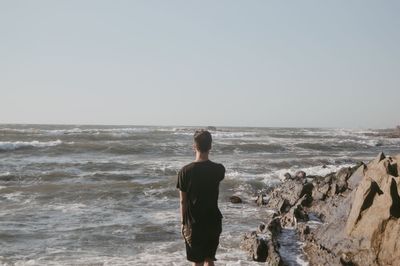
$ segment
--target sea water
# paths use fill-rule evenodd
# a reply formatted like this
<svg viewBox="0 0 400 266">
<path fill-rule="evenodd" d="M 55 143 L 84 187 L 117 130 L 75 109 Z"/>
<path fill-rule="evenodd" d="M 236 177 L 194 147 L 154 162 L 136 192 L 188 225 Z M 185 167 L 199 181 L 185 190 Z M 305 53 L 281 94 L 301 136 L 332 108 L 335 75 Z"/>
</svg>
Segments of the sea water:
<svg viewBox="0 0 400 266">
<path fill-rule="evenodd" d="M 118 126 L 45 125 L 0 125 L 0 264 L 7 265 L 186 265 L 184 246 L 180 233 L 178 192 L 176 188 L 176 175 L 180 168 L 194 159 L 192 140 L 195 127 Z M 354 165 L 358 161 L 368 161 L 381 151 L 391 154 L 400 153 L 399 140 L 380 137 L 377 130 L 368 130 L 317 128 L 219 128 L 211 131 L 213 138 L 213 146 L 210 156 L 211 160 L 225 164 L 226 170 L 225 180 L 221 183 L 219 205 L 224 217 L 220 246 L 217 255 L 219 265 L 256 265 L 239 246 L 243 234 L 255 230 L 271 210 L 256 206 L 254 199 L 260 193 L 281 182 L 284 174 L 303 170 L 308 174 L 327 174 L 342 167 Z M 281 254 L 289 265 L 307 265 L 307 259 L 302 255 L 301 246 L 294 232 L 287 229 L 281 238 Z M 233 195 L 243 198 L 244 204 L 231 204 L 228 198 Z"/>
</svg>

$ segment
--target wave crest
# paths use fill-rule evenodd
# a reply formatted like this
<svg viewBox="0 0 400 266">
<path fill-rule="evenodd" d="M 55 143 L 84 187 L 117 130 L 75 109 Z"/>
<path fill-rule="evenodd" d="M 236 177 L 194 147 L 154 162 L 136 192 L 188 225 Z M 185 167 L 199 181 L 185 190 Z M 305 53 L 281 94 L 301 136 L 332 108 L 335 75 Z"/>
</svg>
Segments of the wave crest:
<svg viewBox="0 0 400 266">
<path fill-rule="evenodd" d="M 53 141 L 43 141 L 45 142 L 35 140 L 30 142 L 24 141 L 16 141 L 12 142 L 8 141 L 1 141 L 0 144 L 0 151 L 7 151 L 20 149 L 27 148 L 39 148 L 50 147 L 59 145 L 63 143 L 60 139 Z"/>
</svg>

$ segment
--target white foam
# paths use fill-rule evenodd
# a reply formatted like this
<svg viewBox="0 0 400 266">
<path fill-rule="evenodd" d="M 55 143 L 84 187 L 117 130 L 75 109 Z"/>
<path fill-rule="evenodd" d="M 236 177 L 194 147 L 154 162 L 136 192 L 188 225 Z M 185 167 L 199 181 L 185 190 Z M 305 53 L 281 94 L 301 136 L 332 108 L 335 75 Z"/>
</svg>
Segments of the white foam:
<svg viewBox="0 0 400 266">
<path fill-rule="evenodd" d="M 111 170 L 105 171 L 97 170 L 99 171 L 90 172 L 89 176 L 102 175 L 130 175 L 134 176 L 135 175 L 142 174 L 143 171 L 139 169 L 136 169 L 132 170 Z M 83 175 L 85 174 L 80 174 Z"/>
<path fill-rule="evenodd" d="M 307 175 L 313 175 L 324 176 L 330 173 L 335 172 L 336 172 L 342 168 L 347 167 L 352 167 L 355 165 L 353 164 L 340 164 L 338 165 L 325 165 L 326 167 L 319 166 L 315 166 L 306 168 L 300 168 L 298 167 L 292 168 L 288 171 L 282 170 L 276 172 L 278 172 L 283 173 L 280 177 L 282 178 L 284 173 L 286 173 L 287 172 L 288 172 L 293 175 L 298 171 L 300 170 L 304 171 Z"/>
<path fill-rule="evenodd" d="M 92 128 L 86 129 L 78 128 L 66 129 L 46 130 L 42 130 L 42 132 L 48 135 L 66 135 L 64 134 L 77 135 L 81 134 L 98 135 L 103 133 L 110 134 L 116 136 L 126 136 L 133 133 L 144 133 L 149 132 L 155 130 L 148 127 L 127 127 L 125 128 Z"/>
<path fill-rule="evenodd" d="M 353 167 L 354 164 L 334 164 L 330 165 L 325 165 L 325 167 L 319 166 L 314 166 L 306 168 L 302 168 L 297 165 L 295 165 L 288 169 L 281 169 L 273 171 L 268 171 L 264 173 L 254 174 L 243 171 L 227 171 L 225 178 L 228 179 L 235 180 L 244 182 L 243 185 L 239 185 L 237 193 L 248 190 L 247 182 L 252 181 L 260 181 L 264 183 L 269 186 L 274 186 L 280 183 L 285 180 L 284 173 L 290 173 L 293 177 L 296 172 L 301 170 L 305 172 L 307 176 L 311 175 L 324 176 L 333 172 L 336 172 L 342 168 L 347 167 Z"/>
<path fill-rule="evenodd" d="M 73 213 L 85 211 L 85 210 L 87 207 L 87 205 L 80 203 L 73 203 L 71 204 L 65 204 L 52 206 L 53 209 L 55 210 L 59 210 L 64 213 L 66 213 L 73 212 Z"/>
<path fill-rule="evenodd" d="M 285 172 L 282 175 L 288 171 L 280 170 L 279 171 L 273 172 L 267 172 L 259 174 L 254 174 L 245 172 L 241 172 L 237 171 L 227 172 L 225 177 L 228 179 L 231 179 L 243 181 L 259 180 L 265 183 L 265 184 L 272 185 L 280 182 L 280 174 L 275 174 L 281 171 Z"/>
<path fill-rule="evenodd" d="M 218 131 L 211 134 L 214 136 L 212 137 L 217 138 L 238 138 L 243 139 L 243 137 L 254 136 L 257 134 L 254 132 L 230 132 Z"/>
<path fill-rule="evenodd" d="M 46 147 L 50 147 L 59 145 L 63 143 L 61 140 L 49 141 L 43 142 L 35 140 L 33 141 L 28 142 L 24 141 L 17 141 L 13 142 L 3 141 L 0 142 L 0 150 L 7 150 L 5 151 L 20 149 L 18 148 L 35 147 L 40 147 L 38 148 Z"/>
<path fill-rule="evenodd" d="M 20 201 L 20 197 L 22 193 L 23 192 L 11 192 L 13 193 L 8 193 L 1 195 L 8 200 L 13 201 Z"/>
<path fill-rule="evenodd" d="M 242 141 L 244 137 L 249 137 L 258 135 L 255 133 L 257 132 L 239 132 L 221 131 L 215 131 L 217 132 L 212 132 L 213 139 L 242 139 Z M 192 129 L 178 129 L 174 131 L 175 136 L 176 135 L 180 135 L 193 136 L 194 134 L 194 130 Z"/>
<path fill-rule="evenodd" d="M 178 225 L 179 221 L 179 213 L 175 210 L 168 210 L 170 211 L 164 210 L 166 211 L 157 211 L 149 213 L 144 213 L 143 216 L 146 217 L 147 220 L 152 222 L 152 223 L 161 225 L 167 223 L 171 223 L 176 222 Z"/>
<path fill-rule="evenodd" d="M 24 261 L 18 261 L 13 265 L 18 266 L 36 266 L 42 264 L 39 261 L 32 259 Z"/>
<path fill-rule="evenodd" d="M 10 172 L 3 172 L 5 173 L 0 173 L 0 177 L 12 175 L 11 174 Z"/>
<path fill-rule="evenodd" d="M 79 134 L 83 132 L 82 129 L 78 128 L 74 128 L 72 129 L 65 129 L 47 130 L 42 130 L 42 132 L 46 133 L 48 135 L 55 135 L 72 134 Z"/>
<path fill-rule="evenodd" d="M 298 255 L 297 257 L 296 255 L 296 263 L 297 263 L 301 266 L 308 266 L 309 264 L 308 262 L 302 259 L 302 255 Z"/>
</svg>

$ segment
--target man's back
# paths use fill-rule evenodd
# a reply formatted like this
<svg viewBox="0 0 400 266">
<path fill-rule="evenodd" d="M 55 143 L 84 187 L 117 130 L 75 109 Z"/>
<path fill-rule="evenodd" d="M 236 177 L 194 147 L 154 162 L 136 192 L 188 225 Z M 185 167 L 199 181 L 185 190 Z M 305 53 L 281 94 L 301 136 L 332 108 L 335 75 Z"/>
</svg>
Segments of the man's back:
<svg viewBox="0 0 400 266">
<path fill-rule="evenodd" d="M 183 191 L 187 192 L 188 207 L 190 210 L 191 217 L 187 217 L 194 222 L 213 221 L 222 217 L 218 207 L 219 184 L 224 177 L 225 169 L 223 165 L 207 160 L 208 161 L 197 162 L 193 162 L 183 167 L 178 175 L 178 182 L 177 187 Z"/>
</svg>

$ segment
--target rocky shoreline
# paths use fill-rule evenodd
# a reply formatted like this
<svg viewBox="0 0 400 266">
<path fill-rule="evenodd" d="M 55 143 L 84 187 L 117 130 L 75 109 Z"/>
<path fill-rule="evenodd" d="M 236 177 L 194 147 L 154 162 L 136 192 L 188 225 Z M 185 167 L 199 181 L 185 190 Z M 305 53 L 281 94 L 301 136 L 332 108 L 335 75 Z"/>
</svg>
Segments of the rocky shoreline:
<svg viewBox="0 0 400 266">
<path fill-rule="evenodd" d="M 303 244 L 303 250 L 310 265 L 400 265 L 400 251 L 397 247 L 397 238 L 400 234 L 400 197 L 398 192 L 400 188 L 400 180 L 398 175 L 400 171 L 400 155 L 390 157 L 380 153 L 376 158 L 367 164 L 361 163 L 324 176 L 309 176 L 301 171 L 292 176 L 286 173 L 284 182 L 267 193 L 258 197 L 257 204 L 275 211 L 270 217 L 265 217 L 265 222 L 255 230 L 244 235 L 241 244 L 241 248 L 246 251 L 253 260 L 267 263 L 267 265 L 286 265 L 285 261 L 280 254 L 279 236 L 284 228 L 294 228 Z"/>
</svg>

